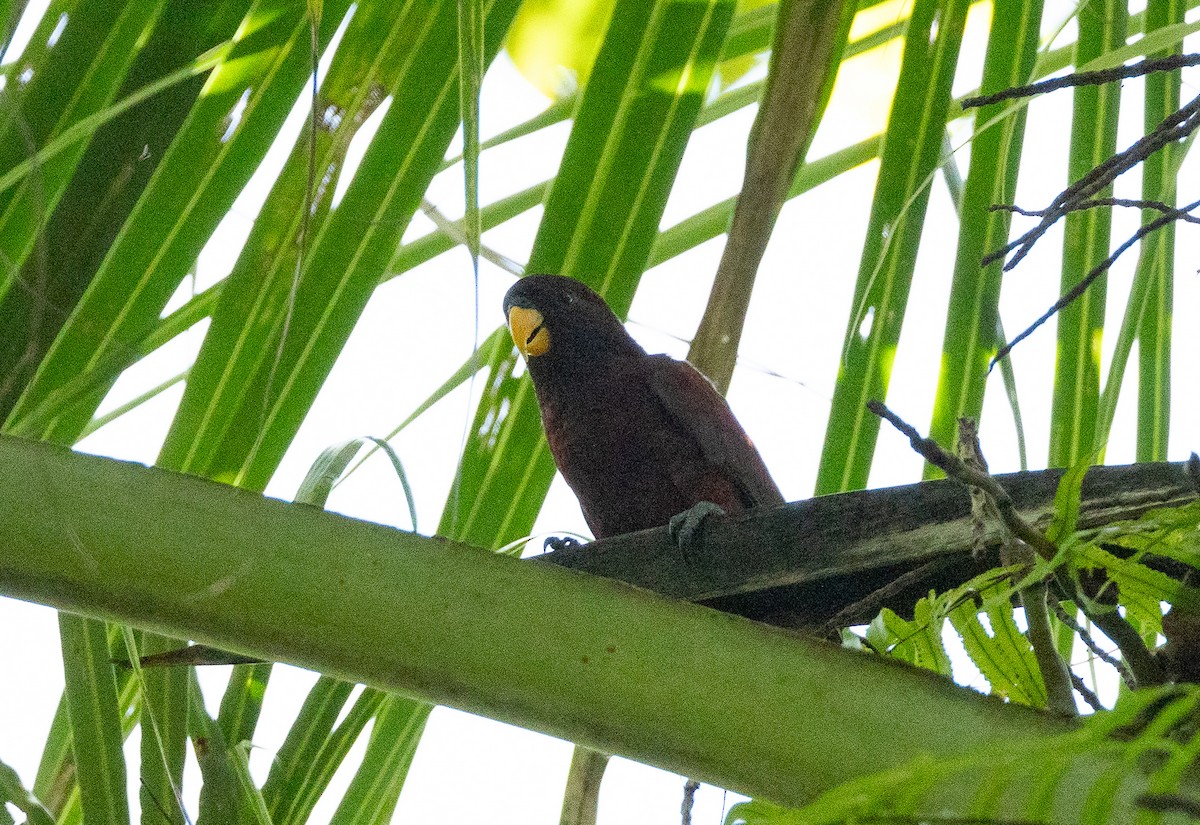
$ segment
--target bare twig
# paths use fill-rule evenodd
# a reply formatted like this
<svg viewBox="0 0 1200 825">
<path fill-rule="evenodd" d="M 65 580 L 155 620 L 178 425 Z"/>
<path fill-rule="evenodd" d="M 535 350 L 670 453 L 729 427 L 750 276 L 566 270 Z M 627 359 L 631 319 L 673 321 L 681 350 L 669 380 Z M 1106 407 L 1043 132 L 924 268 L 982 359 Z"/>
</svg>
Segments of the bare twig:
<svg viewBox="0 0 1200 825">
<path fill-rule="evenodd" d="M 876 612 L 883 603 L 893 596 L 901 592 L 911 585 L 924 580 L 938 570 L 951 564 L 953 560 L 948 557 L 941 557 L 925 563 L 903 574 L 882 587 L 875 590 L 863 598 L 843 608 L 826 622 L 824 627 L 827 632 L 834 633 L 849 624 L 852 616 L 860 616 L 869 611 Z"/>
<path fill-rule="evenodd" d="M 1040 580 L 1019 589 L 1018 593 L 1026 617 L 1028 638 L 1047 693 L 1047 709 L 1059 715 L 1070 718 L 1078 715 L 1078 709 L 1074 699 L 1074 674 L 1068 665 L 1058 653 L 1049 617 L 1048 602 L 1052 601 L 1046 582 Z"/>
<path fill-rule="evenodd" d="M 1081 607 L 1092 623 L 1096 625 L 1116 644 L 1127 664 L 1127 668 L 1121 672 L 1128 674 L 1130 678 L 1129 685 L 1133 688 L 1144 687 L 1162 684 L 1166 681 L 1166 675 L 1160 663 L 1148 650 L 1140 635 L 1116 609 L 1092 611 L 1090 612 Z M 1067 576 L 1059 576 L 1057 580 L 1061 588 L 1065 581 L 1073 583 Z M 1067 590 L 1068 594 L 1073 594 L 1073 590 Z M 1077 600 L 1076 604 L 1083 604 Z"/>
<path fill-rule="evenodd" d="M 1030 335 L 1058 312 L 1080 297 L 1095 280 L 1110 269 L 1119 257 L 1132 246 L 1151 233 L 1186 216 L 1191 219 L 1190 212 L 1200 206 L 1200 199 L 1184 207 L 1171 210 L 1143 226 L 1132 236 L 1114 250 L 1112 254 L 1083 277 L 1074 287 L 1064 294 L 1041 316 L 1012 340 L 999 349 L 989 364 L 989 371 L 1019 343 Z"/>
<path fill-rule="evenodd" d="M 1180 211 L 1177 207 L 1171 206 L 1160 201 L 1122 198 L 1096 198 L 1071 204 L 1068 211 L 1081 211 L 1092 208 L 1108 206 L 1126 207 L 1157 211 L 1164 213 L 1176 213 Z M 1048 210 L 1031 210 L 1008 204 L 995 204 L 988 208 L 992 212 L 1005 211 L 1029 217 L 1044 217 Z M 1200 216 L 1188 214 L 1177 216 L 1179 220 L 1200 224 Z"/>
<path fill-rule="evenodd" d="M 1124 663 L 1114 657 L 1098 645 L 1088 630 L 1081 625 L 1062 608 L 1060 604 L 1055 603 L 1054 607 L 1057 618 L 1077 635 L 1094 655 L 1103 662 L 1113 667 L 1127 684 L 1133 684 L 1134 680 Z"/>
<path fill-rule="evenodd" d="M 1096 711 L 1100 711 L 1105 709 L 1098 696 L 1089 688 L 1081 677 L 1073 671 L 1070 671 L 1070 675 L 1074 689 L 1079 693 L 1086 703 Z"/>
<path fill-rule="evenodd" d="M 985 548 L 986 525 L 989 517 L 998 519 L 998 514 L 982 488 L 970 485 L 973 547 L 972 554 L 977 561 L 982 558 Z M 987 474 L 989 469 L 980 447 L 976 422 L 969 417 L 960 417 L 958 421 L 958 438 L 956 446 L 956 455 L 968 465 Z M 1004 551 L 1003 547 L 1001 551 L 1003 557 Z"/>
<path fill-rule="evenodd" d="M 1200 95 L 1161 122 L 1155 129 L 1123 151 L 1107 159 L 1059 194 L 1043 212 L 1043 219 L 1038 225 L 1013 241 L 987 255 L 983 260 L 984 267 L 1016 250 L 1003 267 L 1006 272 L 1017 265 L 1056 221 L 1073 210 L 1072 205 L 1095 197 L 1112 184 L 1115 179 L 1163 147 L 1186 137 L 1200 125 Z"/>
<path fill-rule="evenodd" d="M 1137 77 L 1156 72 L 1174 70 L 1185 67 L 1200 65 L 1200 55 L 1174 55 L 1162 58 L 1147 59 L 1131 65 L 1096 71 L 1075 73 L 1023 86 L 1006 89 L 996 93 L 963 99 L 962 104 L 963 109 L 976 108 L 1003 101 L 1030 97 L 1064 88 L 1092 85 L 1100 85 L 1119 80 Z"/>
<path fill-rule="evenodd" d="M 968 466 L 961 460 L 942 449 L 935 441 L 923 437 L 910 425 L 906 423 L 879 401 L 873 400 L 866 405 L 871 412 L 887 421 L 908 437 L 914 450 L 951 477 L 969 486 L 977 486 L 984 490 L 995 503 L 999 517 L 1012 534 L 1028 544 L 1047 561 L 1052 560 L 1057 555 L 1057 547 L 1043 534 L 1023 519 L 1017 511 L 1009 494 L 987 473 Z"/>
</svg>

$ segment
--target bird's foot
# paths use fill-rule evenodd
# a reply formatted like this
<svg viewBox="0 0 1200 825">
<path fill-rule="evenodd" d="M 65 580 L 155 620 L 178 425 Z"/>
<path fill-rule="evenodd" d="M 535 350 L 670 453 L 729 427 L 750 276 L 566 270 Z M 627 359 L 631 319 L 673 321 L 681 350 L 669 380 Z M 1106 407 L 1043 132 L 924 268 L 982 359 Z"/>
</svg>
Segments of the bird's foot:
<svg viewBox="0 0 1200 825">
<path fill-rule="evenodd" d="M 727 513 L 717 504 L 707 501 L 701 501 L 689 509 L 671 518 L 668 527 L 670 534 L 685 557 L 696 555 L 703 545 L 703 536 L 702 531 L 703 523 L 708 517 L 714 515 L 723 516 Z"/>
<path fill-rule="evenodd" d="M 563 550 L 579 546 L 582 543 L 575 538 L 570 536 L 550 536 L 545 539 L 543 547 L 545 551 L 556 551 Z"/>
</svg>

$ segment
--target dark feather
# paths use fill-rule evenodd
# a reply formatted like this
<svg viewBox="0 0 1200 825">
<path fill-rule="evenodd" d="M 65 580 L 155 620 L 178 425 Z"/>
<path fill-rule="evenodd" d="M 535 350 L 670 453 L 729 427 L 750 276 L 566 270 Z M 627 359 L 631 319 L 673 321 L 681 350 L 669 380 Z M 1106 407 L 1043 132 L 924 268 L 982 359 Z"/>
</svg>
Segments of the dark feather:
<svg viewBox="0 0 1200 825">
<path fill-rule="evenodd" d="M 708 463 L 726 474 L 737 485 L 746 507 L 784 504 L 784 499 L 757 450 L 736 419 L 726 401 L 716 391 L 709 380 L 687 362 L 676 361 L 665 355 L 647 356 L 654 365 L 651 369 L 651 385 L 673 419 L 696 439 Z"/>
</svg>

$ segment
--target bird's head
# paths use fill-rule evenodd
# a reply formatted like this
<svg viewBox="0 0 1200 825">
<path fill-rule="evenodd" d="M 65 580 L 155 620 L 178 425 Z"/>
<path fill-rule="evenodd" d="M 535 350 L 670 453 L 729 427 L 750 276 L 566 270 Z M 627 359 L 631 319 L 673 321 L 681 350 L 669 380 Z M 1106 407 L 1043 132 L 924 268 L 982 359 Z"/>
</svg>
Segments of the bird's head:
<svg viewBox="0 0 1200 825">
<path fill-rule="evenodd" d="M 506 294 L 503 305 L 510 332 L 517 347 L 534 369 L 534 364 L 549 366 L 553 364 L 582 365 L 608 356 L 643 351 L 628 334 L 620 321 L 600 296 L 584 284 L 569 277 L 550 275 L 532 275 L 519 280 Z"/>
</svg>

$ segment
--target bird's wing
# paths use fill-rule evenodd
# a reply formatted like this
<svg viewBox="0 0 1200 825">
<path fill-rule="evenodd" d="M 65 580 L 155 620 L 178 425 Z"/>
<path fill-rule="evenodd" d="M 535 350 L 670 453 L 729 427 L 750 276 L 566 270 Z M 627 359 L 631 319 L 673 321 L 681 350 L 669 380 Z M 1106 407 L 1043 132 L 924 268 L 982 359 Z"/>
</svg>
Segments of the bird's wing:
<svg viewBox="0 0 1200 825">
<path fill-rule="evenodd" d="M 760 455 L 725 401 L 706 378 L 688 363 L 677 361 L 664 354 L 648 357 L 650 385 L 672 418 L 697 440 L 706 459 L 727 474 L 748 500 L 748 506 L 775 505 L 784 504 L 784 499 L 769 473 Z"/>
</svg>

